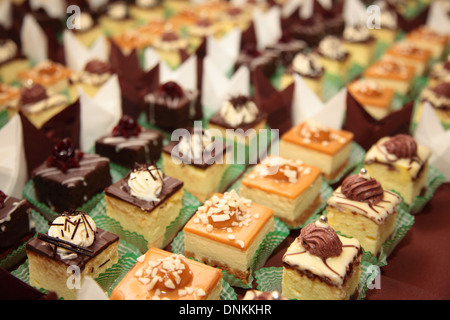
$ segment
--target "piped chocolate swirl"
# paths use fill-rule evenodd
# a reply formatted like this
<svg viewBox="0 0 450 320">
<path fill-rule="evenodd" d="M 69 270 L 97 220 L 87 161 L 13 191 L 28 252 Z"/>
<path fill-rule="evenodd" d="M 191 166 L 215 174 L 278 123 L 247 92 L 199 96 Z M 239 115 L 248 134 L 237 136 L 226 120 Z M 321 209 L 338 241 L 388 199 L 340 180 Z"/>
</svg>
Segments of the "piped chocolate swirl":
<svg viewBox="0 0 450 320">
<path fill-rule="evenodd" d="M 93 74 L 99 74 L 97 75 L 108 73 L 112 73 L 112 69 L 109 63 L 96 59 L 93 59 L 87 63 L 84 69 L 87 72 Z"/>
<path fill-rule="evenodd" d="M 399 134 L 392 137 L 384 143 L 386 150 L 391 154 L 393 154 L 399 158 L 412 158 L 417 155 L 417 145 L 415 141 L 411 136 L 404 134 Z"/>
<path fill-rule="evenodd" d="M 356 201 L 369 203 L 370 205 L 374 205 L 383 200 L 384 191 L 380 183 L 376 180 L 371 178 L 367 179 L 356 174 L 346 177 L 342 183 L 341 188 L 342 193 L 349 199 Z"/>
<path fill-rule="evenodd" d="M 20 104 L 22 105 L 26 105 L 35 103 L 43 100 L 48 98 L 48 96 L 45 88 L 42 86 L 38 84 L 33 84 L 30 86 L 26 86 L 20 89 Z"/>
<path fill-rule="evenodd" d="M 311 223 L 304 227 L 301 231 L 299 239 L 300 242 L 303 247 L 312 254 L 321 258 L 324 259 L 331 257 L 339 256 L 342 251 L 342 243 L 336 233 L 332 228 L 318 226 L 314 223 Z"/>
</svg>

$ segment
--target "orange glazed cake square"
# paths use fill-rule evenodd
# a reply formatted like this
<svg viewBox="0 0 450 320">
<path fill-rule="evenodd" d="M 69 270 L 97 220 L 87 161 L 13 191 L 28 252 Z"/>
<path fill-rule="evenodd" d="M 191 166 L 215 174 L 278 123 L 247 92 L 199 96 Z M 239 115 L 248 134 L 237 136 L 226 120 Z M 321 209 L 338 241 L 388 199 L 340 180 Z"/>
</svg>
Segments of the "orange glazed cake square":
<svg viewBox="0 0 450 320">
<path fill-rule="evenodd" d="M 268 233 L 274 230 L 273 210 L 242 197 L 233 190 L 222 194 L 215 194 L 200 207 L 184 228 L 184 235 L 185 255 L 202 262 L 224 270 L 239 279 L 245 284 L 249 281 L 251 267 L 258 247 Z"/>
<path fill-rule="evenodd" d="M 221 270 L 187 258 L 182 255 L 173 253 L 156 248 L 150 248 L 145 254 L 138 258 L 136 263 L 113 290 L 110 297 L 111 300 L 219 300 L 222 287 L 222 274 Z"/>
<path fill-rule="evenodd" d="M 395 93 L 392 88 L 386 87 L 375 81 L 362 79 L 360 79 L 353 82 L 346 87 L 348 91 L 363 107 L 374 119 L 378 120 L 383 118 L 391 112 L 392 108 L 392 104 Z"/>
<path fill-rule="evenodd" d="M 312 215 L 321 202 L 321 198 L 320 194 L 322 181 L 320 168 L 305 164 L 302 161 L 290 159 L 278 156 L 269 156 L 259 164 L 243 179 L 241 184 L 240 195 L 253 201 L 268 207 L 274 210 L 274 215 L 291 226 L 300 226 Z"/>
<path fill-rule="evenodd" d="M 287 158 L 300 160 L 307 164 L 319 167 L 326 179 L 332 179 L 338 175 L 347 165 L 350 156 L 354 134 L 350 132 L 326 127 L 315 121 L 308 120 L 292 128 L 282 136 L 280 143 L 280 155 Z"/>
<path fill-rule="evenodd" d="M 416 76 L 422 76 L 428 70 L 429 64 L 431 57 L 431 51 L 426 49 L 421 48 L 412 42 L 404 41 L 395 44 L 390 47 L 385 51 L 384 56 L 388 59 L 400 63 L 414 67 Z"/>
<path fill-rule="evenodd" d="M 378 82 L 386 87 L 390 87 L 396 92 L 403 95 L 407 94 L 410 90 L 411 84 L 415 74 L 415 69 L 411 66 L 398 63 L 390 60 L 384 59 L 380 59 L 370 66 L 366 70 L 363 75 L 364 78 Z"/>
<path fill-rule="evenodd" d="M 449 43 L 450 36 L 439 33 L 432 29 L 426 26 L 421 26 L 409 32 L 406 36 L 407 41 L 414 43 L 424 49 L 430 50 L 432 54 L 432 59 L 441 59 Z"/>
</svg>

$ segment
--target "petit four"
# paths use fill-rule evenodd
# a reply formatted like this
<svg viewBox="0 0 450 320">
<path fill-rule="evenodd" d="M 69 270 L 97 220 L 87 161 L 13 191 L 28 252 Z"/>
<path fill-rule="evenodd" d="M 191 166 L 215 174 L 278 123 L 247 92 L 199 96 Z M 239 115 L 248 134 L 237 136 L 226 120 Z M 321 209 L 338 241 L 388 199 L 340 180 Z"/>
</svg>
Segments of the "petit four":
<svg viewBox="0 0 450 320">
<path fill-rule="evenodd" d="M 320 61 L 317 54 L 313 52 L 301 52 L 296 55 L 292 62 L 290 69 L 282 76 L 281 83 L 281 88 L 287 87 L 293 80 L 293 73 L 299 74 L 308 87 L 321 99 L 324 97 L 323 86 L 325 70 Z"/>
<path fill-rule="evenodd" d="M 347 238 L 338 234 L 327 221 L 327 217 L 323 216 L 316 221 L 301 229 L 300 235 L 293 241 L 283 256 L 282 295 L 288 299 L 307 300 L 349 300 L 355 296 L 361 272 L 361 257 L 362 253 L 361 246 L 358 240 L 354 238 Z"/>
<path fill-rule="evenodd" d="M 267 234 L 274 230 L 273 210 L 242 197 L 233 190 L 222 194 L 215 194 L 201 206 L 184 227 L 184 248 L 186 256 L 207 264 L 221 269 L 247 284 L 251 275 L 251 268 L 257 249 Z"/>
<path fill-rule="evenodd" d="M 215 193 L 223 175 L 228 167 L 227 160 L 227 149 L 230 147 L 224 143 L 221 139 L 215 139 L 208 131 L 194 127 L 193 129 L 180 137 L 179 141 L 173 141 L 162 148 L 162 166 L 165 173 L 170 176 L 183 181 L 185 190 L 192 194 L 202 202 L 208 199 Z"/>
<path fill-rule="evenodd" d="M 429 86 L 423 89 L 421 96 L 420 103 L 416 112 L 415 117 L 417 121 L 420 119 L 423 109 L 425 103 L 429 103 L 435 112 L 439 119 L 443 124 L 450 124 L 450 81 L 448 82 L 443 82 L 433 86 Z"/>
<path fill-rule="evenodd" d="M 19 111 L 24 114 L 35 127 L 39 129 L 50 119 L 68 107 L 68 100 L 66 95 L 58 93 L 52 93 L 44 87 L 37 83 L 23 86 L 20 90 L 20 98 L 15 105 L 8 105 L 8 110 L 10 117 L 14 114 Z"/>
<path fill-rule="evenodd" d="M 380 182 L 384 189 L 397 191 L 403 198 L 404 202 L 408 205 L 412 203 L 416 196 L 421 195 L 426 187 L 429 159 L 431 155 L 431 151 L 426 147 L 418 144 L 411 136 L 404 134 L 399 134 L 394 136 L 381 138 L 376 144 L 372 146 L 366 154 L 364 161 L 365 168 L 370 176 L 376 179 Z"/>
<path fill-rule="evenodd" d="M 308 45 L 304 41 L 295 39 L 288 33 L 284 32 L 279 40 L 275 43 L 267 46 L 266 49 L 275 52 L 279 58 L 278 64 L 285 67 L 290 65 L 297 54 L 304 51 Z"/>
<path fill-rule="evenodd" d="M 257 50 L 255 46 L 251 45 L 246 45 L 241 51 L 236 60 L 234 68 L 235 71 L 239 69 L 242 66 L 246 66 L 252 73 L 256 68 L 260 68 L 265 76 L 269 78 L 275 73 L 278 66 L 279 59 L 278 56 L 278 52 L 271 50 Z"/>
<path fill-rule="evenodd" d="M 310 47 L 314 47 L 318 45 L 320 41 L 325 35 L 325 29 L 322 18 L 317 16 L 318 15 L 314 15 L 306 19 L 298 18 L 289 26 L 289 30 L 293 37 L 296 39 L 305 41 Z"/>
<path fill-rule="evenodd" d="M 69 138 L 65 138 L 57 143 L 54 147 L 52 154 L 40 165 L 32 171 L 31 176 L 38 201 L 48 206 L 54 211 L 59 212 L 65 210 L 74 209 L 80 207 L 93 197 L 103 191 L 103 189 L 111 184 L 111 178 L 109 164 L 109 159 L 95 154 L 86 154 L 76 149 Z"/>
<path fill-rule="evenodd" d="M 104 33 L 108 35 L 113 37 L 118 35 L 125 31 L 134 27 L 136 22 L 130 15 L 128 6 L 126 1 L 114 1 L 109 3 L 108 3 L 104 14 L 99 17 L 99 23 Z"/>
<path fill-rule="evenodd" d="M 21 200 L 7 195 L 0 190 L 0 261 L 4 258 L 19 246 L 29 240 L 35 234 L 35 223 L 31 216 L 31 205 L 25 200 Z"/>
<path fill-rule="evenodd" d="M 118 221 L 124 229 L 142 235 L 147 242 L 148 248 L 155 247 L 161 248 L 167 245 L 167 241 L 172 239 L 165 239 L 166 228 L 176 219 L 182 206 L 183 190 L 183 182 L 177 179 L 164 175 L 160 169 L 152 165 L 138 164 L 126 177 L 111 185 L 105 188 L 106 212 L 108 216 Z"/>
<path fill-rule="evenodd" d="M 383 86 L 379 83 L 371 80 L 360 79 L 354 81 L 347 86 L 348 93 L 352 95 L 374 119 L 378 120 L 383 118 L 391 112 L 395 93 L 393 89 Z"/>
<path fill-rule="evenodd" d="M 244 298 L 243 296 L 242 300 L 286 300 L 288 299 L 283 296 L 282 296 L 280 292 L 275 290 L 273 291 L 267 291 L 263 292 L 259 290 L 255 289 L 250 289 L 245 292 Z"/>
<path fill-rule="evenodd" d="M 148 123 L 156 126 L 165 130 L 171 131 L 180 128 L 184 128 L 190 125 L 192 119 L 197 119 L 202 113 L 200 99 L 199 100 L 200 94 L 198 90 L 193 90 L 183 89 L 180 85 L 173 81 L 168 81 L 168 82 L 161 84 L 155 92 L 148 93 L 144 98 L 146 103 L 145 110 L 146 118 Z"/>
<path fill-rule="evenodd" d="M 112 300 L 220 300 L 220 296 L 222 289 L 222 274 L 220 270 L 199 262 L 187 258 L 182 255 L 172 253 L 156 248 L 150 248 L 144 255 L 138 258 L 136 263 L 119 283 L 115 287 L 112 292 L 110 298 Z"/>
<path fill-rule="evenodd" d="M 335 129 L 326 127 L 316 121 L 308 120 L 292 128 L 281 137 L 280 146 L 280 155 L 292 159 L 300 160 L 305 163 L 320 168 L 326 180 L 333 179 L 341 173 L 347 165 L 349 160 L 352 147 L 353 133 L 348 131 Z"/>
<path fill-rule="evenodd" d="M 320 61 L 327 73 L 333 74 L 338 76 L 347 81 L 347 74 L 350 67 L 350 53 L 346 51 L 346 50 L 341 39 L 335 36 L 327 36 L 321 40 L 318 46 L 316 51 L 318 55 Z"/>
<path fill-rule="evenodd" d="M 222 137 L 227 137 L 227 130 L 230 138 L 230 129 L 233 131 L 232 135 L 232 139 L 247 146 L 252 140 L 258 134 L 259 130 L 264 128 L 266 123 L 266 113 L 262 112 L 254 102 L 249 97 L 242 95 L 238 95 L 232 97 L 224 102 L 218 112 L 213 115 L 209 121 L 209 129 L 218 130 Z"/>
<path fill-rule="evenodd" d="M 431 50 L 423 49 L 411 42 L 405 41 L 401 41 L 403 42 L 398 42 L 389 47 L 384 53 L 383 58 L 397 62 L 400 64 L 408 65 L 414 67 L 416 76 L 423 76 L 428 70 L 431 57 Z"/>
<path fill-rule="evenodd" d="M 380 182 L 368 175 L 366 170 L 362 169 L 360 174 L 351 175 L 345 178 L 340 186 L 334 191 L 332 196 L 327 201 L 327 215 L 330 226 L 335 230 L 340 232 L 346 236 L 358 239 L 363 249 L 372 253 L 375 257 L 380 253 L 383 243 L 391 237 L 394 231 L 398 207 L 402 198 L 393 192 L 383 188 Z"/>
<path fill-rule="evenodd" d="M 274 212 L 274 216 L 291 226 L 301 226 L 314 212 L 321 203 L 321 182 L 322 184 L 321 171 L 319 168 L 305 164 L 299 160 L 293 160 L 278 156 L 267 156 L 261 163 L 257 164 L 251 172 L 242 180 L 241 184 L 240 195 L 257 203 L 271 208 Z"/>
<path fill-rule="evenodd" d="M 346 51 L 349 52 L 350 56 L 351 63 L 354 63 L 362 67 L 368 66 L 372 61 L 374 56 L 376 41 L 374 37 L 371 34 L 368 28 L 364 25 L 352 25 L 346 27 L 343 33 L 343 45 Z"/>
<path fill-rule="evenodd" d="M 450 55 L 445 62 L 442 62 L 434 64 L 431 69 L 428 78 L 429 81 L 428 84 L 431 88 L 438 84 L 442 82 L 450 82 Z"/>
<path fill-rule="evenodd" d="M 393 89 L 397 93 L 402 95 L 406 95 L 410 91 L 413 79 L 415 75 L 415 68 L 409 65 L 405 65 L 388 59 L 380 59 L 367 68 L 364 72 L 363 75 L 364 78 L 378 82 L 385 87 L 389 87 Z"/>
<path fill-rule="evenodd" d="M 396 12 L 389 8 L 384 1 L 376 1 L 375 5 L 377 5 L 380 9 L 380 13 L 377 20 L 372 21 L 373 24 L 379 22 L 379 26 L 375 25 L 374 27 L 370 29 L 371 34 L 377 39 L 377 42 L 387 45 L 394 43 L 399 32 L 399 29 Z"/>
<path fill-rule="evenodd" d="M 161 6 L 161 0 L 136 0 L 131 3 L 129 8 L 130 12 L 130 16 L 140 22 L 147 22 L 153 19 L 158 18 L 162 16 L 163 6 Z"/>
<path fill-rule="evenodd" d="M 30 284 L 35 287 L 53 291 L 60 297 L 66 300 L 76 300 L 78 288 L 75 282 L 81 283 L 84 277 L 96 278 L 117 262 L 119 257 L 118 250 L 119 240 L 118 236 L 97 227 L 95 221 L 84 212 L 74 210 L 65 212 L 54 219 L 47 233 L 39 234 L 28 242 L 26 248 L 29 266 Z"/>
<path fill-rule="evenodd" d="M 86 12 L 80 12 L 79 21 L 79 27 L 71 29 L 75 36 L 85 47 L 89 48 L 99 37 L 103 35 L 102 29 L 98 23 L 90 13 Z"/>
<path fill-rule="evenodd" d="M 114 128 L 112 132 L 102 137 L 95 142 L 95 152 L 100 155 L 109 158 L 112 162 L 130 169 L 134 167 L 135 163 L 144 163 L 148 164 L 155 163 L 159 160 L 161 153 L 163 136 L 161 132 L 149 129 L 144 129 L 138 125 L 135 119 L 127 115 L 123 115 L 119 122 Z"/>
<path fill-rule="evenodd" d="M 78 97 L 78 90 L 81 88 L 84 93 L 90 97 L 94 97 L 102 86 L 107 82 L 114 73 L 110 64 L 106 62 L 97 59 L 93 59 L 87 62 L 83 70 L 71 74 L 69 82 L 70 83 L 69 92 L 70 100 L 75 101 Z"/>
<path fill-rule="evenodd" d="M 30 68 L 18 73 L 18 79 L 22 85 L 27 85 L 31 82 L 34 84 L 40 84 L 48 90 L 53 93 L 60 93 L 69 88 L 69 79 L 72 71 L 63 65 L 49 60 L 45 60 Z"/>
<path fill-rule="evenodd" d="M 17 77 L 19 73 L 29 68 L 31 64 L 20 52 L 15 42 L 9 39 L 0 39 L 0 79 L 3 83 L 8 84 L 12 83 L 17 80 Z"/>
<path fill-rule="evenodd" d="M 175 30 L 172 30 L 171 24 L 166 24 L 165 29 L 161 35 L 155 38 L 152 45 L 158 53 L 162 60 L 166 62 L 170 67 L 175 68 L 181 64 L 182 60 L 181 61 L 180 51 L 184 51 L 188 50 L 189 46 L 189 42 L 184 38 L 179 35 Z"/>
<path fill-rule="evenodd" d="M 14 108 L 17 104 L 20 98 L 20 89 L 17 87 L 11 86 L 7 84 L 3 83 L 0 83 L 0 111 L 10 108 Z"/>
<path fill-rule="evenodd" d="M 448 47 L 450 37 L 447 35 L 438 33 L 438 32 L 426 26 L 421 26 L 406 34 L 406 40 L 414 44 L 423 49 L 431 51 L 431 55 L 433 59 L 441 59 L 443 55 Z"/>
</svg>

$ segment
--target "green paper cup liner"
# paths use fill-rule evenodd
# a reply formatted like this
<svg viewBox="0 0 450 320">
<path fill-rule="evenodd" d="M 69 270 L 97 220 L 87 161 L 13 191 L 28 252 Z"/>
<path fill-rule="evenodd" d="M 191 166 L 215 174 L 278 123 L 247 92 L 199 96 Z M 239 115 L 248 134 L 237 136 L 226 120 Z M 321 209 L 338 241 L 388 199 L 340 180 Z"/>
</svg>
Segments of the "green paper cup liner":
<svg viewBox="0 0 450 320">
<path fill-rule="evenodd" d="M 324 78 L 323 81 L 323 99 L 325 102 L 329 100 L 333 97 L 345 86 L 345 82 L 343 79 L 336 75 L 325 72 Z"/>
<path fill-rule="evenodd" d="M 233 287 L 238 287 L 240 288 L 251 289 L 255 271 L 262 267 L 273 252 L 284 240 L 289 234 L 289 230 L 286 225 L 276 218 L 274 218 L 275 225 L 274 230 L 266 235 L 256 251 L 250 269 L 250 274 L 248 284 L 244 284 L 241 280 L 223 270 L 222 269 L 223 279 Z M 184 231 L 180 231 L 174 239 L 172 243 L 172 252 L 184 255 Z"/>
<path fill-rule="evenodd" d="M 145 253 L 148 249 L 148 242 L 143 236 L 135 232 L 124 229 L 117 220 L 109 217 L 106 212 L 106 201 L 103 197 L 89 214 L 94 220 L 99 227 L 115 234 L 119 236 L 120 238 L 138 248 L 141 253 Z M 182 207 L 176 219 L 170 223 L 170 225 L 166 227 L 165 236 L 161 248 L 166 247 L 172 240 L 201 204 L 196 197 L 185 191 L 184 192 L 182 203 Z"/>
<path fill-rule="evenodd" d="M 283 267 L 265 267 L 267 268 L 262 268 L 256 271 L 255 276 L 257 284 L 257 289 L 264 292 L 269 291 L 277 291 L 282 293 L 282 285 Z M 368 289 L 370 288 L 372 284 L 375 279 L 379 274 L 380 268 L 365 260 L 364 256 L 362 256 L 361 261 L 361 275 L 357 287 L 357 294 L 356 300 L 364 300 Z"/>
<path fill-rule="evenodd" d="M 26 184 L 23 190 L 23 194 L 24 198 L 30 202 L 47 220 L 52 221 L 60 214 L 55 211 L 46 204 L 39 201 L 36 194 L 33 181 L 29 180 Z M 76 209 L 78 209 L 85 212 L 89 212 L 96 206 L 99 201 L 104 198 L 104 192 L 100 192 L 85 203 L 80 207 Z M 116 170 L 116 166 L 110 164 L 110 171 L 113 183 L 114 183 L 123 178 L 123 173 Z"/>
<path fill-rule="evenodd" d="M 17 248 L 6 257 L 0 261 L 0 267 L 1 267 L 7 270 L 12 267 L 18 265 L 26 256 L 26 242 L 17 247 Z M 35 231 L 38 233 L 42 233 L 47 231 L 48 227 L 48 221 L 41 215 L 36 211 L 32 209 L 31 214 L 33 220 L 35 224 Z"/>
</svg>

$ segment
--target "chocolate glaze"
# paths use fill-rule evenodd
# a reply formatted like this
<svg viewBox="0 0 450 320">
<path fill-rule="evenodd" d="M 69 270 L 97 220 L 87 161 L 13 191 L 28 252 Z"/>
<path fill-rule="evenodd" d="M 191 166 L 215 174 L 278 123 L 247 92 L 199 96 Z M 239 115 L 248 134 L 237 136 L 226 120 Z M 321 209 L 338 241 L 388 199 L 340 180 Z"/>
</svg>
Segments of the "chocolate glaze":
<svg viewBox="0 0 450 320">
<path fill-rule="evenodd" d="M 163 181 L 163 186 L 159 196 L 160 201 L 149 201 L 141 200 L 131 195 L 129 186 L 128 185 L 128 181 L 129 175 L 126 177 L 111 185 L 105 189 L 105 194 L 112 197 L 138 207 L 142 210 L 148 212 L 152 211 L 159 206 L 164 204 L 167 199 L 176 192 L 183 187 L 183 182 L 177 179 L 168 176 L 164 176 Z"/>
<path fill-rule="evenodd" d="M 29 203 L 24 200 L 21 200 L 10 196 L 5 198 L 4 205 L 0 210 L 0 252 L 12 246 L 14 246 L 20 243 L 23 237 L 29 234 L 34 234 L 34 229 L 30 224 L 30 213 L 31 207 Z"/>
<path fill-rule="evenodd" d="M 119 237 L 116 235 L 107 231 L 97 228 L 96 233 L 96 239 L 94 243 L 86 249 L 92 250 L 92 257 L 86 255 L 78 254 L 77 258 L 71 259 L 61 259 L 57 253 L 56 255 L 56 250 L 54 246 L 36 237 L 32 239 L 27 243 L 26 248 L 27 252 L 30 251 L 38 254 L 42 256 L 59 262 L 67 265 L 68 266 L 74 265 L 79 267 L 83 271 L 85 267 L 89 261 L 97 256 L 104 250 L 108 247 L 115 242 L 119 240 Z"/>
<path fill-rule="evenodd" d="M 210 123 L 226 129 L 242 129 L 245 131 L 254 127 L 262 121 L 266 119 L 267 118 L 267 114 L 259 109 L 258 115 L 257 113 L 255 120 L 249 123 L 243 123 L 235 127 L 234 127 L 230 125 L 224 120 L 220 114 L 220 112 L 218 112 L 211 117 L 210 122 Z"/>
</svg>

